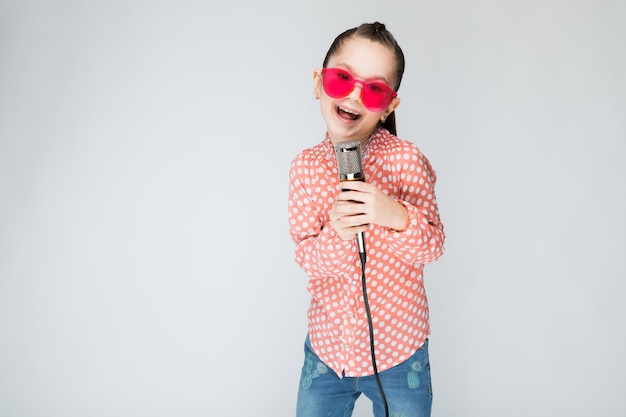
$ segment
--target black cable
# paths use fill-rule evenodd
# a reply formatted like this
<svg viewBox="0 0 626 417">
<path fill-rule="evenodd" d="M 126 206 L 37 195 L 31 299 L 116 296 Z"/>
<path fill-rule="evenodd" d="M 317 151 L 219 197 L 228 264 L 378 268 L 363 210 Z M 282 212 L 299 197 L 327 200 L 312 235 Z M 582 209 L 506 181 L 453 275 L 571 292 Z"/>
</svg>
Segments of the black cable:
<svg viewBox="0 0 626 417">
<path fill-rule="evenodd" d="M 375 355 L 374 336 L 373 324 L 369 304 L 365 275 L 366 256 L 365 252 L 359 252 L 360 254 L 362 274 L 362 285 L 364 301 L 368 324 L 369 330 L 370 342 L 371 356 L 375 379 L 377 384 L 380 395 L 381 396 L 385 412 L 385 416 L 388 417 L 389 413 L 387 401 L 380 379 L 377 368 Z"/>
</svg>

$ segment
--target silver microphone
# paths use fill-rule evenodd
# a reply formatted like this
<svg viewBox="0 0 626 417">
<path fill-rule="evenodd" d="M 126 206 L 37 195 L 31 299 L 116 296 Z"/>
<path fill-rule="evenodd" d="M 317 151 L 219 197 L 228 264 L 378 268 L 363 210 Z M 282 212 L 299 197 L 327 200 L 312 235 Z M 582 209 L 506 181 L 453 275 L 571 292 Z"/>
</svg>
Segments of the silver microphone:
<svg viewBox="0 0 626 417">
<path fill-rule="evenodd" d="M 334 148 L 335 148 L 339 172 L 339 177 L 340 181 L 365 181 L 365 177 L 362 163 L 361 146 L 360 141 L 351 140 L 337 143 Z M 359 252 L 364 260 L 365 254 L 365 247 L 364 236 L 362 232 L 358 232 L 356 237 L 358 245 Z"/>
</svg>

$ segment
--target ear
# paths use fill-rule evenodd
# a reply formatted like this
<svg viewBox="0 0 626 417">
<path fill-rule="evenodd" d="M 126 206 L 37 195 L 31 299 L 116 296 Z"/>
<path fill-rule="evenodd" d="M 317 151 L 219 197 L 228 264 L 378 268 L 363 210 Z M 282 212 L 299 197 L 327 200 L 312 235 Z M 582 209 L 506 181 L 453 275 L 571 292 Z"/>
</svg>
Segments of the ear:
<svg viewBox="0 0 626 417">
<path fill-rule="evenodd" d="M 321 95 L 322 81 L 321 69 L 315 69 L 313 73 L 315 99 L 319 99 Z"/>
<path fill-rule="evenodd" d="M 390 104 L 381 115 L 381 121 L 384 123 L 387 117 L 399 106 L 401 101 L 399 97 L 395 97 Z"/>
</svg>

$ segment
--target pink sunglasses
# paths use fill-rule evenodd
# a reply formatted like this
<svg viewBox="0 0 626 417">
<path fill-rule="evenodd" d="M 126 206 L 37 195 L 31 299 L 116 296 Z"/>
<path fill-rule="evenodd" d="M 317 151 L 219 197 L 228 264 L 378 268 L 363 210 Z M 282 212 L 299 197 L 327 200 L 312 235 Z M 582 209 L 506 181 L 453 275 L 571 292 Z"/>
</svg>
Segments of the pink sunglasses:
<svg viewBox="0 0 626 417">
<path fill-rule="evenodd" d="M 356 84 L 361 84 L 361 99 L 364 106 L 369 110 L 375 112 L 381 111 L 386 108 L 397 95 L 393 89 L 383 82 L 379 81 L 373 81 L 369 82 L 356 79 L 348 71 L 338 68 L 323 68 L 322 71 L 324 92 L 333 98 L 343 98 L 350 94 L 353 90 Z"/>
</svg>

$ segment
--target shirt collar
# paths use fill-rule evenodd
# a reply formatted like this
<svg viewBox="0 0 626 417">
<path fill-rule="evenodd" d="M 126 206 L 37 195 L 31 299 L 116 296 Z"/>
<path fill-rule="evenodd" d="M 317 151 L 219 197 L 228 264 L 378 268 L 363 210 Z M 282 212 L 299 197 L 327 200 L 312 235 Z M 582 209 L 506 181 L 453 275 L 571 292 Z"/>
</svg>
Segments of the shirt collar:
<svg viewBox="0 0 626 417">
<path fill-rule="evenodd" d="M 362 157 L 365 158 L 369 154 L 371 150 L 375 149 L 375 145 L 380 139 L 384 139 L 388 133 L 384 128 L 377 127 L 372 134 L 361 148 Z M 331 141 L 327 131 L 323 143 L 327 158 L 336 158 L 334 146 Z"/>
</svg>

